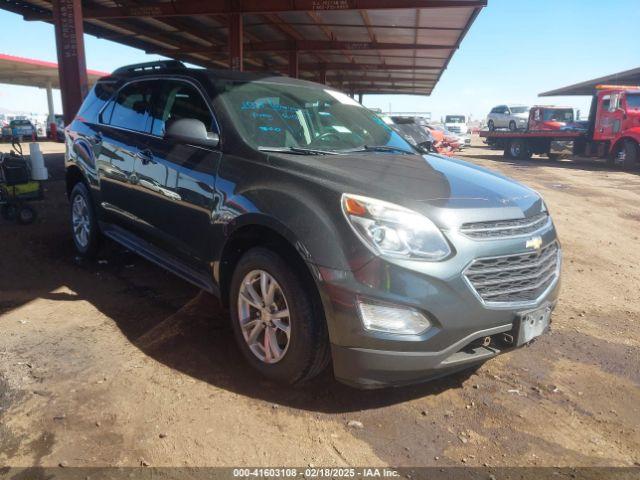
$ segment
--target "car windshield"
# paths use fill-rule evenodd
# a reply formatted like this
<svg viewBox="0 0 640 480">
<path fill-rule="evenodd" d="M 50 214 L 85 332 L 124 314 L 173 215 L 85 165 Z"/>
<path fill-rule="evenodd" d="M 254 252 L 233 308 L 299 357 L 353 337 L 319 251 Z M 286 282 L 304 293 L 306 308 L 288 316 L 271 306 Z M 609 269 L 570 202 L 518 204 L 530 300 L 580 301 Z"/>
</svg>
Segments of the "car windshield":
<svg viewBox="0 0 640 480">
<path fill-rule="evenodd" d="M 446 116 L 445 119 L 445 123 L 465 123 L 465 117 L 463 116 Z"/>
<path fill-rule="evenodd" d="M 637 93 L 631 94 L 627 93 L 626 98 L 627 104 L 627 108 L 630 109 L 639 110 L 640 108 L 640 94 L 635 94 Z"/>
<path fill-rule="evenodd" d="M 529 107 L 523 106 L 514 106 L 509 108 L 512 114 L 525 113 L 529 110 Z"/>
<path fill-rule="evenodd" d="M 543 120 L 546 121 L 569 122 L 573 122 L 574 118 L 572 109 L 544 109 L 543 112 Z"/>
<path fill-rule="evenodd" d="M 13 127 L 24 126 L 30 126 L 30 122 L 27 120 L 14 120 L 9 124 Z"/>
<path fill-rule="evenodd" d="M 328 88 L 287 84 L 264 81 L 245 82 L 217 81 L 216 86 L 237 127 L 243 135 L 254 147 L 262 149 L 310 149 L 333 152 L 363 150 L 367 148 L 384 146 L 413 151 L 408 142 L 378 116 L 345 94 Z"/>
</svg>

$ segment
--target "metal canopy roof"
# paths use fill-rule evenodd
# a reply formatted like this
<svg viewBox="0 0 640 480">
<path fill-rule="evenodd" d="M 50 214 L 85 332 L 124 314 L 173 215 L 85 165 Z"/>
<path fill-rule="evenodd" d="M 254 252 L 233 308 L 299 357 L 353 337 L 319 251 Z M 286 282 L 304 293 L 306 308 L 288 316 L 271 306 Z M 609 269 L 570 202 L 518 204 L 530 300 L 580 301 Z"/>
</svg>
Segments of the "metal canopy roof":
<svg viewBox="0 0 640 480">
<path fill-rule="evenodd" d="M 45 88 L 49 86 L 52 88 L 59 88 L 58 64 L 56 63 L 14 56 L 0 53 L 0 83 Z M 107 73 L 93 70 L 87 70 L 89 85 L 93 84 L 101 77 L 107 75 Z"/>
<path fill-rule="evenodd" d="M 553 96 L 564 95 L 566 96 L 591 95 L 595 94 L 597 84 L 598 85 L 640 85 L 640 67 L 629 70 L 605 76 L 573 85 L 541 93 L 539 96 Z"/>
<path fill-rule="evenodd" d="M 326 71 L 326 82 L 336 88 L 357 93 L 400 93 L 430 95 L 465 35 L 487 0 L 246 0 L 224 1 L 183 0 L 163 1 L 106 0 L 82 1 L 85 32 L 147 51 L 206 67 L 228 67 L 228 14 L 241 13 L 244 19 L 244 70 L 266 70 L 287 72 L 291 51 L 298 51 L 299 78 L 318 81 L 321 71 Z M 25 19 L 51 21 L 52 0 L 0 0 L 0 7 L 23 15 Z"/>
</svg>

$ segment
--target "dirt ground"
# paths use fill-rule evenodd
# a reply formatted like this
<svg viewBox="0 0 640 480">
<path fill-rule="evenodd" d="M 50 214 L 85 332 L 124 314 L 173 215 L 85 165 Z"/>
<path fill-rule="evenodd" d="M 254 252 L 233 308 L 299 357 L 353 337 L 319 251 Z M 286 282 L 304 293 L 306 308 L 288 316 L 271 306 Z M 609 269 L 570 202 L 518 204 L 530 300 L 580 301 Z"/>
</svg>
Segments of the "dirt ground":
<svg viewBox="0 0 640 480">
<path fill-rule="evenodd" d="M 554 316 L 552 332 L 527 347 L 489 361 L 478 370 L 410 388 L 360 392 L 334 382 L 329 372 L 312 384 L 297 388 L 279 387 L 259 378 L 246 366 L 236 348 L 226 318 L 212 298 L 116 245 L 106 244 L 98 262 L 84 262 L 75 257 L 70 237 L 60 144 L 43 144 L 52 179 L 47 185 L 46 200 L 37 204 L 39 220 L 29 227 L 0 222 L 0 465 L 23 466 L 210 466 L 267 465 L 522 466 L 629 466 L 640 463 L 640 172 L 609 171 L 603 164 L 587 160 L 552 162 L 542 158 L 524 162 L 506 161 L 499 152 L 473 146 L 462 157 L 515 178 L 542 192 L 553 215 L 564 249 L 562 296 Z M 362 429 L 347 426 L 352 419 L 362 423 Z"/>
</svg>

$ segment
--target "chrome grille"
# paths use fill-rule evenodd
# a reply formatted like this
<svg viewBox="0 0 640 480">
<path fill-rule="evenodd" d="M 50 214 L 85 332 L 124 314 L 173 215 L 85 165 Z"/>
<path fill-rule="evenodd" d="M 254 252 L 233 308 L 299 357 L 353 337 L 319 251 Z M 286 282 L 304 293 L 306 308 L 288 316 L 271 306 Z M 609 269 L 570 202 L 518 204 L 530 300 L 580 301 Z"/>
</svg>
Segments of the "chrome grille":
<svg viewBox="0 0 640 480">
<path fill-rule="evenodd" d="M 457 126 L 449 126 L 451 127 L 447 127 L 447 130 L 454 133 L 460 133 L 461 131 L 461 127 Z"/>
<path fill-rule="evenodd" d="M 470 285 L 485 304 L 519 303 L 536 301 L 558 277 L 560 261 L 560 250 L 557 242 L 552 242 L 538 251 L 528 253 L 477 259 L 465 270 L 464 274 Z"/>
<path fill-rule="evenodd" d="M 537 215 L 520 219 L 516 219 L 493 221 L 488 221 L 463 224 L 460 229 L 461 233 L 471 238 L 478 239 L 504 238 L 524 235 L 528 235 L 541 229 L 549 224 L 551 220 L 548 213 L 544 212 Z"/>
</svg>

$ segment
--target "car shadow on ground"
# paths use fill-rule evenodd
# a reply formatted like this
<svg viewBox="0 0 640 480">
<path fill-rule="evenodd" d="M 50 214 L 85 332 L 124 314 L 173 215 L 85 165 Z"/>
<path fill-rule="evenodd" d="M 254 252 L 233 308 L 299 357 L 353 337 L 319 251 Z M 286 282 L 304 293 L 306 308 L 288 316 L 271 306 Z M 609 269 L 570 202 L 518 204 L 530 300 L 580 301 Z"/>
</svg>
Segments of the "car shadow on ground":
<svg viewBox="0 0 640 480">
<path fill-rule="evenodd" d="M 4 249 L 0 264 L 5 275 L 0 280 L 0 315 L 40 298 L 60 302 L 85 301 L 114 322 L 130 342 L 151 358 L 175 370 L 216 387 L 274 404 L 315 412 L 338 413 L 378 408 L 460 387 L 473 370 L 466 371 L 419 385 L 396 388 L 361 391 L 335 381 L 330 367 L 314 380 L 299 386 L 282 386 L 266 380 L 248 366 L 237 346 L 229 322 L 229 317 L 216 299 L 110 241 L 105 241 L 97 260 L 87 261 L 77 257 L 73 248 L 67 216 L 68 204 L 65 197 L 64 170 L 59 167 L 62 161 L 59 155 L 46 158 L 52 176 L 44 201 L 40 202 L 41 220 L 27 227 L 5 224 L 0 229 L 0 242 Z M 19 279 L 18 286 L 10 278 Z"/>
<path fill-rule="evenodd" d="M 131 343 L 152 359 L 170 368 L 216 387 L 274 404 L 303 410 L 326 413 L 344 413 L 378 408 L 458 388 L 473 373 L 473 369 L 418 385 L 363 391 L 339 383 L 333 376 L 331 365 L 318 377 L 304 384 L 295 386 L 277 384 L 265 379 L 247 364 L 236 344 L 228 313 L 214 296 L 191 287 L 117 245 L 105 245 L 99 262 L 106 262 L 107 267 L 95 261 L 74 260 L 72 251 L 67 252 L 67 260 L 89 274 L 75 276 L 63 282 L 76 294 L 50 293 L 45 298 L 58 301 L 86 301 L 113 321 Z M 139 283 L 136 279 L 125 281 L 119 294 L 129 298 L 126 305 L 118 303 L 87 281 L 87 277 L 97 279 L 97 273 L 104 277 L 123 268 L 126 262 L 135 263 L 137 269 L 145 271 L 144 277 L 162 278 L 164 285 L 160 288 Z M 141 316 L 132 314 L 130 309 L 162 311 L 165 315 L 149 314 Z M 175 291 L 184 292 L 179 298 L 175 298 Z M 164 291 L 172 298 L 163 299 Z"/>
<path fill-rule="evenodd" d="M 108 301 L 103 305 L 102 299 L 92 295 L 93 288 L 85 296 L 83 286 L 77 285 L 75 292 L 111 318 L 131 343 L 151 358 L 175 370 L 216 387 L 274 404 L 303 410 L 326 413 L 344 413 L 378 408 L 438 393 L 450 389 L 460 388 L 473 372 L 473 368 L 453 375 L 417 385 L 383 389 L 362 391 L 339 383 L 333 376 L 331 365 L 318 377 L 304 384 L 295 386 L 277 384 L 265 379 L 248 365 L 237 346 L 231 326 L 228 313 L 212 295 L 184 285 L 182 280 L 167 275 L 165 288 L 170 291 L 188 288 L 191 294 L 184 297 L 183 304 L 177 308 L 169 303 L 162 309 L 168 313 L 163 317 L 149 318 L 142 322 Z M 139 268 L 154 270 L 158 268 L 141 259 L 128 257 L 135 256 L 112 243 L 101 258 L 117 270 L 120 262 L 135 261 Z M 127 293 L 140 296 L 138 302 L 159 301 L 162 293 L 153 288 L 137 285 L 126 289 Z M 92 262 L 87 262 L 80 267 L 91 271 L 100 267 Z M 158 272 L 154 275 L 164 276 L 164 272 Z"/>
</svg>

